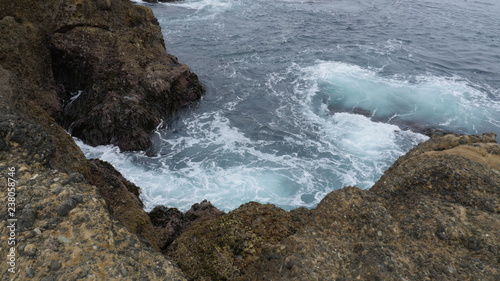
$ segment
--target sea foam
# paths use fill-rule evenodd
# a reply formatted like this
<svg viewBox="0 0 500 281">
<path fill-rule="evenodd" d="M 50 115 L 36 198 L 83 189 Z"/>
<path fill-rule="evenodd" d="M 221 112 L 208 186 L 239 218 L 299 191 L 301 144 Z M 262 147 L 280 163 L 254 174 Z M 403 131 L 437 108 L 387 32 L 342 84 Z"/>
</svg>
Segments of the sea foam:
<svg viewBox="0 0 500 281">
<path fill-rule="evenodd" d="M 461 77 L 441 77 L 433 75 L 420 75 L 413 77 L 407 77 L 395 75 L 383 76 L 383 68 L 379 69 L 362 68 L 358 66 L 339 62 L 320 61 L 313 66 L 304 69 L 305 76 L 310 83 L 314 83 L 314 94 L 328 100 L 329 107 L 355 111 L 364 111 L 376 120 L 389 122 L 395 119 L 417 122 L 424 126 L 466 133 L 479 133 L 499 130 L 498 121 L 500 114 L 500 101 L 490 97 L 487 92 L 479 90 L 479 86 L 472 83 Z"/>
</svg>

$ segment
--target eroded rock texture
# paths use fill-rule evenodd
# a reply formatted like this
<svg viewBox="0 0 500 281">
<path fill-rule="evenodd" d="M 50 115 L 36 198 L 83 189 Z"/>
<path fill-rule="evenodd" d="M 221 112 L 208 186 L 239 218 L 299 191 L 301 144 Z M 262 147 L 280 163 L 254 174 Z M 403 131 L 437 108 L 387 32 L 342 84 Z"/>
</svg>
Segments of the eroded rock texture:
<svg viewBox="0 0 500 281">
<path fill-rule="evenodd" d="M 500 149 L 493 134 L 474 136 L 447 135 L 430 139 L 399 159 L 370 190 L 348 187 L 332 192 L 313 210 L 299 209 L 288 212 L 269 204 L 248 203 L 227 214 L 218 211 L 208 202 L 197 203 L 186 214 L 167 207 L 158 207 L 148 214 L 143 211 L 138 188 L 126 180 L 108 164 L 100 161 L 88 162 L 70 137 L 55 119 L 91 144 L 115 143 L 125 150 L 145 149 L 149 144 L 148 132 L 178 107 L 189 104 L 201 95 L 201 87 L 192 73 L 164 51 L 160 30 L 149 9 L 132 5 L 126 0 L 92 0 L 10 1 L 0 0 L 0 173 L 0 197 L 7 198 L 8 168 L 15 167 L 16 191 L 16 275 L 9 275 L 7 262 L 0 263 L 0 278 L 9 280 L 185 280 L 183 272 L 157 251 L 162 251 L 175 260 L 190 280 L 500 280 L 500 254 Z M 7 204 L 1 204 L 2 221 L 7 219 Z M 0 237 L 9 237 L 9 228 L 1 227 Z M 2 256 L 6 256 L 7 247 L 2 246 Z"/>
<path fill-rule="evenodd" d="M 49 1 L 1 1 L 0 18 L 3 22 L 2 36 L 7 40 L 1 61 L 5 68 L 23 76 L 28 73 L 31 78 L 27 88 L 31 100 L 35 101 L 73 135 L 92 145 L 115 144 L 123 150 L 145 150 L 151 146 L 150 134 L 164 119 L 168 119 L 178 108 L 190 105 L 201 97 L 203 89 L 196 76 L 186 65 L 179 64 L 176 58 L 166 53 L 160 26 L 149 8 L 133 5 L 129 1 L 117 0 L 94 0 L 90 1 L 72 0 L 53 0 Z M 45 88 L 44 93 L 37 93 L 37 86 Z M 28 42 L 26 47 L 22 42 Z"/>
<path fill-rule="evenodd" d="M 0 263 L 0 280 L 185 280 L 181 271 L 169 260 L 155 250 L 155 241 L 150 232 L 146 234 L 148 216 L 137 204 L 124 201 L 118 206 L 133 208 L 138 211 L 132 216 L 119 216 L 120 209 L 109 203 L 98 193 L 99 189 L 117 189 L 115 193 L 108 195 L 115 200 L 133 197 L 121 190 L 127 183 L 122 181 L 114 170 L 108 169 L 102 174 L 91 170 L 85 158 L 71 138 L 47 113 L 34 103 L 23 99 L 24 82 L 13 73 L 0 66 L 0 185 L 0 197 L 7 199 L 9 182 L 15 182 L 14 193 L 15 203 L 13 217 L 9 216 L 7 201 L 0 206 L 0 217 L 5 226 L 0 229 L 0 237 L 5 238 L 1 251 L 2 256 L 7 257 L 11 247 L 15 249 L 15 273 L 6 271 L 12 267 L 6 262 Z M 93 177 L 106 178 L 108 182 L 101 182 L 99 186 L 90 185 L 88 179 Z M 6 227 L 7 219 L 15 219 L 15 232 Z M 15 237 L 15 244 L 8 245 L 7 237 Z M 135 194 L 132 187 L 130 193 Z M 114 218 L 110 213 L 117 214 Z"/>
<path fill-rule="evenodd" d="M 154 280 L 185 280 L 181 271 L 159 252 L 161 239 L 138 197 L 139 189 L 125 179 L 108 164 L 95 161 L 90 164 L 70 136 L 56 121 L 63 125 L 76 124 L 71 118 L 79 121 L 84 131 L 98 132 L 96 138 L 79 135 L 88 142 L 94 144 L 110 142 L 120 145 L 122 149 L 146 149 L 149 141 L 148 131 L 162 118 L 199 97 L 201 87 L 192 73 L 165 52 L 159 28 L 149 9 L 134 6 L 128 1 L 0 1 L 0 168 L 1 198 L 7 198 L 8 168 L 15 168 L 16 192 L 15 198 L 16 238 L 16 275 L 6 271 L 9 266 L 5 261 L 0 266 L 0 280 Z M 79 97 L 86 101 L 75 107 L 77 99 L 70 103 L 74 89 L 83 91 Z M 8 217 L 7 204 L 2 204 L 0 209 L 3 223 Z M 12 235 L 7 227 L 1 227 L 0 235 L 5 238 Z M 1 248 L 5 258 L 9 249 L 6 242 Z M 152 123 L 151 127 L 143 126 L 141 122 Z M 106 105 L 106 110 L 100 111 L 99 105 Z M 134 119 L 138 111 L 142 119 Z"/>
<path fill-rule="evenodd" d="M 11 266 L 3 261 L 0 266 L 0 280 L 160 280 L 185 280 L 184 275 L 173 263 L 160 253 L 147 245 L 141 237 L 133 233 L 111 216 L 105 201 L 98 193 L 97 188 L 89 184 L 80 173 L 65 173 L 49 168 L 37 159 L 24 157 L 32 153 L 21 143 L 17 143 L 14 138 L 5 142 L 9 149 L 0 151 L 0 169 L 2 173 L 0 184 L 5 187 L 8 183 L 7 173 L 9 168 L 14 167 L 16 171 L 12 177 L 16 180 L 16 202 L 15 219 L 17 219 L 15 237 L 15 274 L 7 271 Z M 0 207 L 2 222 L 7 222 L 7 203 Z M 5 226 L 0 229 L 0 236 L 5 238 L 10 236 L 10 230 Z M 9 247 L 6 239 L 1 248 L 2 256 L 7 257 Z M 7 188 L 2 188 L 0 194 L 3 198 L 7 198 Z M 43 148 L 39 147 L 35 152 L 44 152 Z"/>
</svg>

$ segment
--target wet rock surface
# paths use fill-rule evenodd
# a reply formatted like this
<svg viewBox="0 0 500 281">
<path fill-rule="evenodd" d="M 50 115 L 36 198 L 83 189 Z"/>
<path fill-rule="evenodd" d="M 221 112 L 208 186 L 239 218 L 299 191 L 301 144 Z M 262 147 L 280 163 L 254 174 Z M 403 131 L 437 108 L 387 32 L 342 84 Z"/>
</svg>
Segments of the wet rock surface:
<svg viewBox="0 0 500 281">
<path fill-rule="evenodd" d="M 249 265 L 260 259 L 265 251 L 274 244 L 295 232 L 299 225 L 294 221 L 292 213 L 288 213 L 273 205 L 250 202 L 227 214 L 214 219 L 192 224 L 168 248 L 167 255 L 176 261 L 190 279 L 195 280 L 234 280 L 242 275 Z"/>
<path fill-rule="evenodd" d="M 64 95 L 67 85 L 60 84 L 54 64 L 53 49 L 53 31 L 60 27 L 54 26 L 63 6 L 74 2 L 76 11 L 84 4 L 91 12 L 93 8 L 105 10 L 114 5 L 130 12 L 139 26 L 151 11 L 140 8 L 137 15 L 129 1 L 0 1 L 0 159 L 1 183 L 0 197 L 7 198 L 8 168 L 15 168 L 15 197 L 15 211 L 16 227 L 14 233 L 4 226 L 0 231 L 1 237 L 9 237 L 15 233 L 16 245 L 2 245 L 2 254 L 5 258 L 11 246 L 15 249 L 16 259 L 15 274 L 8 272 L 9 265 L 4 261 L 0 266 L 0 280 L 186 280 L 180 270 L 168 259 L 159 252 L 158 232 L 151 222 L 138 197 L 139 189 L 127 181 L 108 164 L 88 161 L 69 135 L 55 120 L 64 120 L 66 102 Z M 0 210 L 3 223 L 8 220 L 7 204 L 2 204 Z M 173 85 L 179 91 L 190 84 L 174 79 Z M 129 76 L 139 78 L 129 68 Z M 172 67 L 188 68 L 174 63 Z M 105 81 L 106 77 L 92 76 Z M 100 63 L 106 64 L 106 59 L 101 58 Z M 95 17 L 103 16 L 94 12 Z M 110 12 L 109 19 L 115 17 Z M 117 62 L 110 59 L 109 64 Z M 110 89 L 116 87 L 109 84 Z"/>
<path fill-rule="evenodd" d="M 108 204 L 97 191 L 109 188 L 126 186 L 113 169 L 91 172 L 89 164 L 70 136 L 37 104 L 31 101 L 26 95 L 25 81 L 11 71 L 4 69 L 0 64 L 0 137 L 1 141 L 0 158 L 0 197 L 8 198 L 8 192 L 15 192 L 15 206 L 14 217 L 9 217 L 7 201 L 0 206 L 1 221 L 6 224 L 8 219 L 16 218 L 16 226 L 13 232 L 4 225 L 0 230 L 0 236 L 6 239 L 1 248 L 2 256 L 6 257 L 11 247 L 15 249 L 15 274 L 7 271 L 11 267 L 6 261 L 0 264 L 0 280 L 185 280 L 182 273 L 171 261 L 154 249 L 154 241 L 151 234 L 136 233 L 134 217 L 127 218 L 131 225 L 125 225 L 111 215 L 118 213 L 115 205 Z M 140 217 L 142 213 L 148 219 L 147 215 L 136 202 L 121 201 L 123 206 L 135 207 L 138 211 L 135 216 Z M 113 178 L 107 182 L 97 182 L 98 187 L 89 184 L 89 179 L 103 178 Z M 109 195 L 117 201 L 125 192 L 118 192 Z M 13 182 L 10 178 L 15 180 L 15 191 L 10 191 L 6 188 Z M 15 245 L 8 245 L 7 238 L 15 236 Z M 11 168 L 15 168 L 15 173 L 8 175 Z"/>
<path fill-rule="evenodd" d="M 145 244 L 149 245 L 156 250 L 160 249 L 161 245 L 159 233 L 151 221 L 148 215 L 143 209 L 143 204 L 139 197 L 140 191 L 138 187 L 127 180 L 108 163 L 97 159 L 89 160 L 91 172 L 93 176 L 89 179 L 90 183 L 98 187 L 98 192 L 104 199 L 112 216 L 116 218 L 120 223 L 133 233 L 137 234 L 142 239 Z"/>
<path fill-rule="evenodd" d="M 90 1 L 68 0 L 53 0 L 49 1 L 1 1 L 0 17 L 3 43 L 0 49 L 0 63 L 20 77 L 30 78 L 26 84 L 25 91 L 30 100 L 38 104 L 75 136 L 92 145 L 115 144 L 123 150 L 145 150 L 151 146 L 150 133 L 164 120 L 170 118 L 178 108 L 189 106 L 201 97 L 204 90 L 197 77 L 186 65 L 180 64 L 174 56 L 167 54 L 158 22 L 149 8 L 134 5 L 129 1 L 94 0 Z"/>
<path fill-rule="evenodd" d="M 88 177 L 65 166 L 66 160 L 57 157 L 57 147 L 49 140 L 69 135 L 53 135 L 54 129 L 34 121 L 50 119 L 44 111 L 28 107 L 23 101 L 13 98 L 21 96 L 22 88 L 13 72 L 0 68 L 3 74 L 0 78 L 2 117 L 0 128 L 2 147 L 0 151 L 1 170 L 14 165 L 18 173 L 18 216 L 20 227 L 18 234 L 18 280 L 34 279 L 75 280 L 79 278 L 119 280 L 147 277 L 151 280 L 183 280 L 183 275 L 169 260 L 152 249 L 160 249 L 176 262 L 190 280 L 495 280 L 499 278 L 500 229 L 499 178 L 500 148 L 493 133 L 476 136 L 447 135 L 433 138 L 421 144 L 399 159 L 370 190 L 349 187 L 329 193 L 314 210 L 299 209 L 287 212 L 272 205 L 249 203 L 227 214 L 222 214 L 207 202 L 196 204 L 186 214 L 164 207 L 159 207 L 148 215 L 141 208 L 138 188 L 127 181 L 107 163 L 93 160 L 90 164 L 80 158 L 81 153 L 75 150 L 69 157 L 87 168 Z M 6 262 L 2 267 L 2 273 L 6 273 Z M 54 168 L 62 166 L 66 173 Z M 6 186 L 6 178 L 2 178 L 2 184 Z M 5 227 L 1 235 L 7 235 Z"/>
<path fill-rule="evenodd" d="M 429 124 L 423 124 L 416 122 L 403 119 L 399 117 L 377 117 L 374 112 L 358 107 L 348 108 L 344 108 L 339 105 L 332 104 L 328 106 L 328 109 L 332 115 L 338 112 L 346 112 L 365 116 L 369 118 L 373 121 L 391 124 L 398 126 L 402 130 L 410 130 L 414 132 L 420 133 L 430 137 L 435 136 L 444 136 L 453 132 L 446 131 L 433 126 Z"/>
</svg>

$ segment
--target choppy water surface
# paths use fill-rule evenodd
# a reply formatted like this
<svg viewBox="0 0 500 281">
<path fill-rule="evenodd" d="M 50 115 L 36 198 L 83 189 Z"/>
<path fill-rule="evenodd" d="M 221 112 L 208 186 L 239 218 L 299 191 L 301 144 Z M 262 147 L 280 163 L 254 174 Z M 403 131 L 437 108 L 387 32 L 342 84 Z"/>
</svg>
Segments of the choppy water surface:
<svg viewBox="0 0 500 281">
<path fill-rule="evenodd" d="M 495 0 L 469 1 L 435 0 L 420 1 L 400 0 L 274 0 L 186 0 L 181 2 L 166 4 L 145 4 L 153 9 L 161 24 L 169 51 L 194 70 L 207 88 L 207 94 L 198 106 L 183 113 L 166 128 L 160 129 L 155 135 L 155 148 L 147 153 L 121 153 L 114 147 L 89 147 L 79 143 L 88 157 L 98 157 L 110 162 L 128 178 L 140 186 L 148 209 L 159 203 L 186 210 L 194 203 L 207 199 L 221 209 L 230 210 L 249 200 L 273 203 L 286 209 L 302 206 L 313 207 L 330 191 L 349 185 L 369 188 L 395 160 L 427 137 L 410 130 L 416 127 L 432 127 L 462 133 L 500 132 L 500 2 Z"/>
</svg>

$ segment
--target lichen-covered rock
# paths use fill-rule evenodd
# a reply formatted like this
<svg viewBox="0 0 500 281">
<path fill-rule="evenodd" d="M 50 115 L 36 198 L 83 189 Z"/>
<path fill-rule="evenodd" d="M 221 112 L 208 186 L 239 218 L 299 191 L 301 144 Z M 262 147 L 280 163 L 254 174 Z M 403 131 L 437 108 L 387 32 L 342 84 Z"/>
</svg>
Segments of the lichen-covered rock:
<svg viewBox="0 0 500 281">
<path fill-rule="evenodd" d="M 97 1 L 64 1 L 52 42 L 53 69 L 58 82 L 65 86 L 64 98 L 68 102 L 79 90 L 81 94 L 66 105 L 64 115 L 64 126 L 68 127 L 74 135 L 93 145 L 113 143 L 123 150 L 144 150 L 151 145 L 149 134 L 160 124 L 162 118 L 167 118 L 178 108 L 199 99 L 203 91 L 195 75 L 191 73 L 186 65 L 179 64 L 176 58 L 166 53 L 160 28 L 150 9 L 121 1 L 112 1 L 107 9 L 99 9 Z"/>
<path fill-rule="evenodd" d="M 372 191 L 392 200 L 397 201 L 408 199 L 415 201 L 422 196 L 430 196 L 439 197 L 443 202 L 458 203 L 465 206 L 492 212 L 500 211 L 498 199 L 500 191 L 500 146 L 495 141 L 496 135 L 491 133 L 477 136 L 462 136 L 450 134 L 443 137 L 436 137 L 416 147 L 396 162 L 373 187 Z"/>
<path fill-rule="evenodd" d="M 16 218 L 18 223 L 15 233 L 15 273 L 8 272 L 10 265 L 6 262 L 0 263 L 0 280 L 185 280 L 181 271 L 160 253 L 145 245 L 140 239 L 112 217 L 108 211 L 105 201 L 98 195 L 96 187 L 88 184 L 82 175 L 78 173 L 69 174 L 50 169 L 44 165 L 24 158 L 25 148 L 10 143 L 10 150 L 0 152 L 0 185 L 8 187 L 8 177 L 16 179 L 15 194 L 15 211 L 13 217 L 8 217 L 7 204 L 2 204 L 0 210 L 2 221 L 6 222 L 8 218 Z M 0 230 L 0 237 L 10 237 L 10 230 L 3 226 Z M 6 239 L 1 248 L 2 257 L 6 257 L 9 247 Z M 1 198 L 7 198 L 7 188 L 1 188 L 0 193 Z M 15 174 L 7 176 L 10 167 L 15 167 Z"/>
<path fill-rule="evenodd" d="M 40 106 L 51 115 L 56 116 L 62 110 L 53 82 L 53 78 L 51 68 L 51 60 L 48 41 L 43 31 L 38 26 L 27 21 L 23 21 L 12 16 L 2 16 L 0 11 L 0 64 L 14 75 L 21 78 L 18 86 L 21 90 L 22 96 Z M 4 5 L 2 0 L 0 5 Z"/>
<path fill-rule="evenodd" d="M 68 172 L 76 171 L 88 176 L 88 168 L 85 158 L 70 136 L 59 126 L 49 114 L 55 114 L 60 110 L 56 92 L 54 88 L 50 68 L 50 55 L 47 48 L 44 44 L 45 39 L 37 26 L 6 16 L 0 20 L 0 88 L 2 113 L 6 114 L 4 118 L 0 119 L 2 123 L 0 130 L 3 137 L 15 138 L 15 142 L 23 145 L 28 149 L 30 158 L 42 159 L 57 169 Z M 51 157 L 45 157 L 47 153 Z"/>
<path fill-rule="evenodd" d="M 245 205 L 219 218 L 191 226 L 173 243 L 168 252 L 184 271 L 190 280 L 498 280 L 500 276 L 500 173 L 500 146 L 494 142 L 494 133 L 475 136 L 448 135 L 441 137 L 434 137 L 418 146 L 397 161 L 370 190 L 348 187 L 329 193 L 314 210 L 294 210 L 289 213 L 270 207 L 273 211 L 264 215 L 258 211 L 259 204 Z"/>
<path fill-rule="evenodd" d="M 13 146 L 22 146 L 25 150 L 25 159 L 32 162 L 36 162 L 47 165 L 64 172 L 78 172 L 88 177 L 89 170 L 86 159 L 83 154 L 70 136 L 59 126 L 55 122 L 47 113 L 36 104 L 31 101 L 26 99 L 24 93 L 26 80 L 20 79 L 12 72 L 3 68 L 0 63 L 0 109 L 2 113 L 0 120 L 0 138 L 2 141 L 3 150 L 8 150 Z M 0 46 L 4 43 L 0 39 Z"/>
<path fill-rule="evenodd" d="M 14 273 L 7 271 L 12 267 L 6 261 L 0 264 L 0 280 L 87 280 L 185 280 L 180 270 L 165 257 L 154 250 L 154 241 L 150 235 L 157 232 L 135 234 L 136 230 L 148 228 L 146 224 L 138 226 L 129 217 L 131 225 L 119 223 L 109 212 L 117 213 L 118 207 L 114 205 L 108 205 L 98 193 L 98 188 L 89 184 L 87 178 L 94 178 L 101 189 L 126 186 L 117 175 L 115 169 L 105 169 L 91 173 L 86 159 L 67 133 L 38 105 L 25 99 L 23 80 L 0 65 L 0 186 L 0 197 L 5 198 L 15 198 L 15 206 L 8 205 L 6 200 L 0 207 L 1 220 L 16 219 L 14 232 L 5 226 L 0 229 L 0 237 L 15 237 L 15 244 L 9 245 L 6 239 L 0 254 L 5 257 L 14 247 L 15 261 Z M 130 200 L 137 211 L 134 216 L 149 218 L 136 201 Z M 120 200 L 120 196 L 136 197 L 132 188 L 131 196 L 122 191 L 111 195 L 116 200 Z M 9 216 L 8 207 L 15 207 L 11 212 L 13 216 Z M 7 189 L 15 182 L 13 191 Z M 9 192 L 15 192 L 15 196 L 8 196 Z M 102 181 L 103 174 L 108 177 Z"/>
<path fill-rule="evenodd" d="M 15 168 L 15 195 L 8 197 L 16 200 L 15 211 L 16 227 L 14 233 L 5 227 L 0 230 L 1 237 L 8 237 L 15 233 L 16 243 L 13 248 L 16 256 L 15 275 L 6 270 L 11 266 L 4 261 L 0 266 L 0 280 L 7 280 L 102 280 L 185 280 L 180 270 L 158 252 L 156 229 L 151 223 L 138 198 L 138 188 L 124 179 L 109 165 L 90 165 L 71 137 L 53 118 L 62 118 L 62 107 L 57 94 L 65 92 L 54 81 L 50 43 L 54 22 L 61 1 L 0 1 L 0 171 L 1 197 L 7 198 L 9 182 L 7 175 L 9 168 Z M 104 1 L 94 1 L 99 9 L 104 9 L 113 3 L 128 5 L 128 1 Z M 2 221 L 8 220 L 7 203 L 0 208 Z M 10 249 L 6 242 L 1 248 L 4 258 Z M 98 191 L 107 196 L 108 203 L 99 195 Z"/>
<path fill-rule="evenodd" d="M 399 159 L 370 190 L 348 187 L 329 193 L 314 210 L 299 209 L 288 212 L 268 204 L 248 203 L 227 214 L 222 214 L 207 202 L 196 204 L 185 214 L 162 206 L 148 215 L 142 210 L 138 188 L 126 180 L 108 164 L 98 161 L 88 163 L 70 137 L 53 119 L 57 119 L 91 144 L 114 143 L 126 150 L 142 149 L 148 146 L 147 132 L 156 126 L 161 118 L 198 98 L 202 90 L 193 73 L 165 53 L 158 24 L 147 8 L 133 6 L 126 0 L 91 0 L 10 1 L 0 0 L 0 173 L 0 198 L 15 198 L 16 231 L 6 227 L 0 228 L 1 237 L 15 236 L 16 274 L 8 272 L 8 262 L 0 263 L 0 278 L 9 280 L 186 280 L 179 269 L 155 249 L 162 249 L 177 262 L 191 280 L 500 280 L 500 148 L 493 133 L 476 136 L 447 135 L 430 139 Z M 9 177 L 15 178 L 15 196 L 8 195 Z M 6 203 L 0 206 L 2 221 L 9 219 Z M 2 246 L 2 254 L 5 258 L 10 248 Z M 12 166 L 16 169 L 13 175 L 6 174 Z"/>
</svg>

